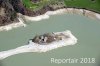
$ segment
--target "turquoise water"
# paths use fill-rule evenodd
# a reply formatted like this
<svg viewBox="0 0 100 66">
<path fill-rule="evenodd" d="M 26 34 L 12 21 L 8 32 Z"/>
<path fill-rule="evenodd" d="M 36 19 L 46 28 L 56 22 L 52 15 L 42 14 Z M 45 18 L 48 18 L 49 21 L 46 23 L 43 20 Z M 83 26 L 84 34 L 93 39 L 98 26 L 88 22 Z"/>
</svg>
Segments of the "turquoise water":
<svg viewBox="0 0 100 66">
<path fill-rule="evenodd" d="M 48 32 L 55 32 L 67 30 L 71 30 L 72 33 L 77 37 L 78 41 L 78 43 L 76 45 L 63 47 L 58 49 L 54 50 L 44 53 L 27 53 L 15 55 L 7 58 L 1 61 L 0 62 L 1 65 L 0 66 L 41 66 L 39 65 L 44 66 L 62 66 L 60 65 L 65 66 L 100 66 L 99 62 L 100 60 L 100 22 L 99 20 L 91 19 L 81 15 L 71 14 L 64 14 L 60 15 L 56 15 L 52 16 L 48 19 L 36 22 L 27 22 L 28 26 L 24 28 L 24 27 L 17 28 L 9 31 L 4 31 L 0 32 L 0 51 L 7 50 L 21 46 L 27 44 L 29 39 L 33 38 L 34 36 L 38 34 L 42 34 Z M 96 59 L 95 63 L 86 63 L 82 64 L 80 63 L 76 63 L 70 64 L 72 63 L 67 63 L 61 64 L 51 63 L 51 58 L 57 58 L 61 59 L 72 58 L 94 58 Z"/>
</svg>

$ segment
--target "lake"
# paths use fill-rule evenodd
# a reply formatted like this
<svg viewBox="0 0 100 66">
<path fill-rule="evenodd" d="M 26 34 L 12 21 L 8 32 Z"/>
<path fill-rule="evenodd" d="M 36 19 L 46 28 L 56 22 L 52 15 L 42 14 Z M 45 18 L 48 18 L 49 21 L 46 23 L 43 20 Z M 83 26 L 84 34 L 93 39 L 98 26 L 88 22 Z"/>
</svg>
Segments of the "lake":
<svg viewBox="0 0 100 66">
<path fill-rule="evenodd" d="M 79 42 L 75 45 L 71 46 L 67 46 L 60 48 L 44 53 L 25 53 L 12 56 L 5 59 L 1 61 L 0 62 L 0 66 L 100 66 L 100 34 L 100 20 L 91 19 L 81 15 L 71 14 L 63 14 L 59 15 L 54 15 L 52 16 L 48 19 L 43 20 L 36 22 L 26 22 L 27 26 L 28 27 L 22 27 L 18 28 L 8 31 L 4 31 L 0 32 L 0 51 L 8 50 L 11 49 L 24 45 L 28 43 L 29 39 L 31 39 L 36 35 L 38 35 L 49 32 L 55 32 L 67 30 L 70 30 L 75 37 L 77 37 L 78 41 Z M 64 64 L 51 63 L 51 58 L 63 59 L 70 58 L 79 58 L 77 59 L 84 58 L 95 58 L 95 62 L 97 63 L 82 63 L 84 64 L 77 62 L 79 63 L 62 63 Z"/>
</svg>

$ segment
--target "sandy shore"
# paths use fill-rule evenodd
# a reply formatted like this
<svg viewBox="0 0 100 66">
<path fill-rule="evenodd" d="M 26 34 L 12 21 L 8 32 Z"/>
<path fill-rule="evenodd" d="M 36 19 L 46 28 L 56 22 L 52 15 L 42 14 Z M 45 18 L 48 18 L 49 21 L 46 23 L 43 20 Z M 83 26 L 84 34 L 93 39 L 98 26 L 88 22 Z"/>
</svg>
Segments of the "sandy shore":
<svg viewBox="0 0 100 66">
<path fill-rule="evenodd" d="M 75 14 L 84 15 L 84 16 L 94 19 L 99 19 L 100 21 L 100 14 L 87 10 L 83 9 L 69 8 L 62 8 L 64 9 L 59 9 L 55 11 L 49 11 L 42 15 L 34 17 L 30 17 L 25 15 L 22 17 L 26 20 L 35 21 L 39 21 L 43 19 L 47 19 L 51 16 L 49 15 L 62 14 L 66 13 Z"/>
<path fill-rule="evenodd" d="M 49 11 L 42 15 L 34 17 L 30 17 L 25 15 L 18 14 L 19 17 L 21 17 L 17 19 L 19 19 L 19 22 L 17 23 L 13 23 L 5 26 L 1 26 L 0 29 L 0 31 L 4 31 L 3 30 L 7 31 L 13 29 L 11 28 L 15 28 L 23 26 L 25 27 L 27 25 L 23 23 L 25 22 L 23 21 L 35 21 L 33 22 L 38 21 L 45 19 L 47 19 L 51 16 L 49 15 L 62 14 L 66 13 L 75 14 L 84 15 L 84 16 L 94 19 L 99 19 L 100 21 L 100 14 L 87 10 L 83 9 L 69 8 L 62 8 L 64 9 L 60 9 L 53 11 Z"/>
<path fill-rule="evenodd" d="M 5 26 L 1 26 L 0 29 L 0 31 L 6 31 L 10 30 L 14 28 L 21 27 L 23 26 L 24 27 L 27 25 L 25 24 L 24 23 L 22 18 L 18 18 L 19 20 L 19 22 L 10 24 Z"/>
</svg>

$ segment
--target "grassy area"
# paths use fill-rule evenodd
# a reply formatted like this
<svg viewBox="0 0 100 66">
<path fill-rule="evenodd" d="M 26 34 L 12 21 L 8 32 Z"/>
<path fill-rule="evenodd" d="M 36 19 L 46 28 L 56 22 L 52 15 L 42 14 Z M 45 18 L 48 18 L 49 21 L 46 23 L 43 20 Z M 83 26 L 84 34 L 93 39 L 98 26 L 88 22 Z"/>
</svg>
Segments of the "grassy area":
<svg viewBox="0 0 100 66">
<path fill-rule="evenodd" d="M 41 1 L 36 3 L 32 2 L 29 0 L 22 0 L 23 3 L 26 8 L 34 10 L 37 10 L 43 7 L 44 6 L 45 6 L 51 3 L 53 0 L 41 0 Z"/>
<path fill-rule="evenodd" d="M 37 10 L 43 7 L 44 6 L 52 4 L 58 4 L 56 3 L 61 2 L 61 0 L 41 0 L 41 1 L 36 3 L 32 2 L 29 0 L 22 0 L 23 3 L 26 8 L 33 10 Z"/>
<path fill-rule="evenodd" d="M 41 0 L 41 1 L 36 3 L 32 2 L 29 0 L 22 0 L 23 3 L 26 8 L 34 10 L 38 9 L 44 6 L 45 3 L 45 5 L 50 1 L 48 0 Z"/>
<path fill-rule="evenodd" d="M 90 1 L 92 0 L 65 0 L 65 3 L 67 7 L 73 7 L 80 8 L 84 8 L 95 11 L 100 13 L 100 0 Z"/>
<path fill-rule="evenodd" d="M 64 5 L 68 7 L 74 7 L 79 8 L 83 8 L 95 11 L 100 13 L 100 0 L 93 0 L 95 1 L 87 0 L 41 0 L 41 1 L 36 3 L 32 2 L 29 0 L 22 0 L 23 3 L 26 8 L 34 10 L 37 10 L 43 7 L 44 6 L 48 5 L 57 4 L 60 2 L 64 2 Z"/>
</svg>

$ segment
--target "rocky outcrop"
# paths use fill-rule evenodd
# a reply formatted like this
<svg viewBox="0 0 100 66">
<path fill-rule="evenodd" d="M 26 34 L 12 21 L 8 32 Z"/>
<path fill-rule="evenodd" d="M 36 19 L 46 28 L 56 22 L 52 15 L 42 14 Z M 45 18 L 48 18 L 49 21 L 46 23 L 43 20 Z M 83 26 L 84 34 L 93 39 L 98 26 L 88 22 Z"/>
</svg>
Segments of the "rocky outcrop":
<svg viewBox="0 0 100 66">
<path fill-rule="evenodd" d="M 32 40 L 32 42 L 39 44 L 45 44 L 43 45 L 48 44 L 49 44 L 56 41 L 60 41 L 61 40 L 70 38 L 70 36 L 68 35 L 63 34 L 65 33 L 44 33 L 46 34 L 35 36 Z"/>
<path fill-rule="evenodd" d="M 54 41 L 55 41 L 55 35 L 52 33 L 47 33 L 43 35 L 35 36 L 32 40 L 32 41 L 39 44 L 50 43 Z"/>
<path fill-rule="evenodd" d="M 12 8 L 14 7 L 10 4 L 9 0 L 0 0 L 0 26 L 6 25 L 15 21 L 17 22 L 17 17 L 16 19 L 17 15 L 16 17 L 16 11 Z"/>
</svg>

